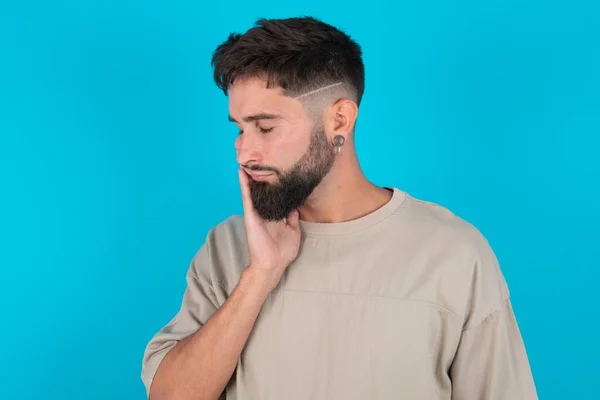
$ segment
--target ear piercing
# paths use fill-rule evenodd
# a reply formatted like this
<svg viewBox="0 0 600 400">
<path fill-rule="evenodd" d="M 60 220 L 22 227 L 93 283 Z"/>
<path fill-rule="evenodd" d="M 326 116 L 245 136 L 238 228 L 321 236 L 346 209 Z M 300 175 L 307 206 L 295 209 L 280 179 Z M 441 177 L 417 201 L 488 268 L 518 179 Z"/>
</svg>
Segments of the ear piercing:
<svg viewBox="0 0 600 400">
<path fill-rule="evenodd" d="M 341 149 L 345 142 L 345 137 L 341 135 L 336 135 L 333 139 L 332 141 L 334 146 L 338 147 L 337 148 L 337 151 L 336 149 L 338 155 L 341 154 Z"/>
</svg>

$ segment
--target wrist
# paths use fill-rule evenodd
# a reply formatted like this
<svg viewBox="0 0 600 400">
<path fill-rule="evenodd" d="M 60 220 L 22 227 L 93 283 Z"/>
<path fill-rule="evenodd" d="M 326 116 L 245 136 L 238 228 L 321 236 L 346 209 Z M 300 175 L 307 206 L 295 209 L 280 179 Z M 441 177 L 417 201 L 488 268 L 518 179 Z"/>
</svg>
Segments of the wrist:
<svg viewBox="0 0 600 400">
<path fill-rule="evenodd" d="M 267 296 L 277 285 L 282 274 L 276 270 L 262 269 L 251 265 L 242 272 L 240 280 L 241 283 L 252 291 Z"/>
</svg>

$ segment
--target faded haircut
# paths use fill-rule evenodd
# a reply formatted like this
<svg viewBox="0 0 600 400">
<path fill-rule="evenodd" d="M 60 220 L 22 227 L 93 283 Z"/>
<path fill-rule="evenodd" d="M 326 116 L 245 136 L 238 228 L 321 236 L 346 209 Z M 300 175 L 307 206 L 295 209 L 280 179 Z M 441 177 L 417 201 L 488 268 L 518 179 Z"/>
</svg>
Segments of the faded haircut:
<svg viewBox="0 0 600 400">
<path fill-rule="evenodd" d="M 212 62 L 215 83 L 227 96 L 229 87 L 238 79 L 253 78 L 261 78 L 266 80 L 268 88 L 281 87 L 285 96 L 298 97 L 319 89 L 340 83 L 335 92 L 343 91 L 345 95 L 353 100 L 359 105 L 364 91 L 364 65 L 362 59 L 362 51 L 359 45 L 346 34 L 334 27 L 312 17 L 281 19 L 259 19 L 253 27 L 243 34 L 233 33 L 213 53 Z"/>
</svg>

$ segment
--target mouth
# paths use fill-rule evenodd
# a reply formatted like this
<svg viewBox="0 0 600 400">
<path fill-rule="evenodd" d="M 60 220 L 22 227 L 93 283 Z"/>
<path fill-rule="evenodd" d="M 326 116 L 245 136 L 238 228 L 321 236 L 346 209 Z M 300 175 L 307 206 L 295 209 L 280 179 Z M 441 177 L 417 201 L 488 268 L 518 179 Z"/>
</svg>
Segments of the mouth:
<svg viewBox="0 0 600 400">
<path fill-rule="evenodd" d="M 271 172 L 261 172 L 245 170 L 252 180 L 256 181 L 265 181 L 267 180 L 275 174 Z"/>
</svg>

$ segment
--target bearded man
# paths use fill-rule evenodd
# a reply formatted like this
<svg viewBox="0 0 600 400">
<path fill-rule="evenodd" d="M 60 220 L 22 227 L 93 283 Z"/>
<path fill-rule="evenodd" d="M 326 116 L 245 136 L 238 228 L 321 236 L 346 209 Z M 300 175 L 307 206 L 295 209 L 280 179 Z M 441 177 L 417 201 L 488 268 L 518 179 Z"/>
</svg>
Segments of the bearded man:
<svg viewBox="0 0 600 400">
<path fill-rule="evenodd" d="M 229 98 L 229 119 L 239 127 L 236 147 L 244 215 L 230 217 L 213 228 L 189 267 L 185 292 L 179 312 L 148 343 L 143 359 L 142 378 L 151 400 L 179 399 L 298 400 L 408 399 L 515 400 L 537 398 L 526 352 L 511 305 L 508 288 L 491 247 L 476 228 L 440 205 L 420 200 L 395 187 L 380 187 L 367 180 L 357 159 L 354 137 L 355 124 L 364 89 L 364 69 L 360 46 L 342 31 L 312 17 L 257 21 L 257 25 L 242 35 L 233 33 L 213 54 L 214 80 Z"/>
</svg>

